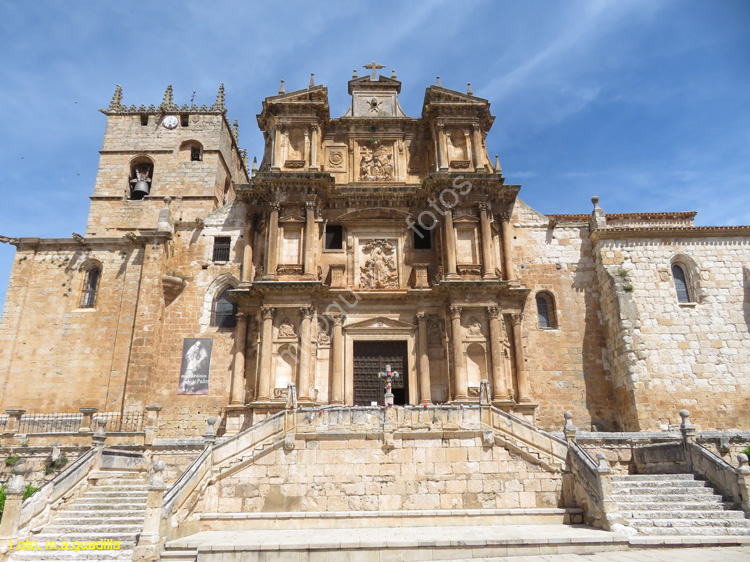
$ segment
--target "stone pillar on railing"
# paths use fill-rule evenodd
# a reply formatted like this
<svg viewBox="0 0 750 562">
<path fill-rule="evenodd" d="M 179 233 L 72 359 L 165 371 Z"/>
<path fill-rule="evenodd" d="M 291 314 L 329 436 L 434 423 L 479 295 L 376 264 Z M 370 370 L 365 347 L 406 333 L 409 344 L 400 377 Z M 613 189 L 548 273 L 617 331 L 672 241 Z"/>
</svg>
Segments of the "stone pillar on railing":
<svg viewBox="0 0 750 562">
<path fill-rule="evenodd" d="M 747 517 L 750 517 L 750 467 L 748 464 L 748 455 L 741 453 L 737 456 L 739 465 L 736 470 L 738 486 L 741 498 L 741 506 Z"/>
<path fill-rule="evenodd" d="M 611 469 L 607 463 L 605 454 L 601 451 L 596 453 L 597 463 L 597 471 L 602 504 L 603 518 L 602 522 L 604 530 L 611 530 L 613 524 L 622 524 L 622 520 L 617 514 L 618 509 L 616 503 L 612 498 Z"/>
<path fill-rule="evenodd" d="M 17 433 L 19 429 L 21 416 L 27 411 L 23 409 L 9 409 L 5 411 L 9 415 L 4 433 L 6 435 L 13 435 Z"/>
<path fill-rule="evenodd" d="M 207 426 L 206 431 L 204 435 L 204 446 L 209 447 L 215 443 L 216 439 L 216 432 L 215 425 L 217 421 L 217 418 L 213 416 L 209 416 L 207 419 Z"/>
<path fill-rule="evenodd" d="M 145 522 L 134 551 L 133 560 L 147 562 L 159 560 L 162 548 L 162 540 L 160 532 L 161 521 L 163 513 L 163 499 L 166 485 L 161 474 L 165 467 L 165 462 L 160 460 L 153 463 L 153 475 L 149 483 L 147 501 Z"/>
<path fill-rule="evenodd" d="M 13 474 L 7 487 L 5 503 L 0 524 L 0 539 L 3 543 L 7 540 L 18 536 L 18 529 L 25 486 L 24 476 L 28 470 L 22 458 L 12 469 Z M 3 549 L 9 545 L 2 544 Z"/>
<path fill-rule="evenodd" d="M 563 433 L 566 441 L 571 442 L 575 442 L 577 435 L 577 428 L 572 422 L 572 416 L 571 412 L 564 412 L 564 424 Z"/>
<path fill-rule="evenodd" d="M 682 419 L 680 429 L 684 442 L 686 443 L 695 439 L 695 428 L 690 420 L 690 412 L 685 409 L 679 411 L 679 414 Z"/>
<path fill-rule="evenodd" d="M 92 437 L 92 447 L 103 448 L 106 438 L 107 437 L 105 427 L 108 421 L 106 417 L 102 416 L 97 416 L 94 421 L 96 426 L 96 430 Z"/>
<path fill-rule="evenodd" d="M 146 405 L 145 409 L 147 413 L 144 429 L 145 433 L 145 445 L 149 446 L 153 444 L 156 435 L 158 430 L 158 416 L 163 406 L 157 405 Z"/>
<path fill-rule="evenodd" d="M 98 410 L 98 408 L 90 407 L 83 407 L 78 409 L 82 414 L 81 423 L 79 427 L 79 433 L 92 433 L 92 417 Z"/>
</svg>

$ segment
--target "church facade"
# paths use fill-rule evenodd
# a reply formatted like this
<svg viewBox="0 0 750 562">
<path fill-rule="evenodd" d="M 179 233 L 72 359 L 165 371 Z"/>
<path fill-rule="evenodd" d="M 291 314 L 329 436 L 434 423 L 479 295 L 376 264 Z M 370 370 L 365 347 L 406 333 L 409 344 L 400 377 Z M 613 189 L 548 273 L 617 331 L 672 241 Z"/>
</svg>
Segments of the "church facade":
<svg viewBox="0 0 750 562">
<path fill-rule="evenodd" d="M 212 107 L 176 106 L 169 86 L 160 106 L 124 106 L 119 86 L 107 110 L 104 141 L 85 234 L 62 239 L 2 238 L 18 247 L 0 327 L 0 401 L 2 409 L 41 413 L 77 412 L 81 407 L 125 414 L 161 405 L 159 434 L 167 437 L 203 431 L 206 415 L 219 415 L 228 435 L 285 408 L 292 391 L 302 406 L 383 404 L 383 373 L 397 372 L 392 389 L 394 404 L 478 404 L 481 380 L 489 380 L 492 404 L 543 428 L 560 429 L 564 411 L 572 412 L 577 425 L 603 431 L 659 430 L 677 422 L 677 411 L 686 407 L 701 429 L 744 429 L 750 420 L 750 227 L 694 227 L 695 212 L 606 214 L 595 197 L 593 212 L 583 215 L 543 215 L 519 200 L 520 186 L 506 182 L 497 157 L 490 159 L 484 142 L 494 120 L 487 100 L 436 85 L 427 88 L 420 118 L 407 117 L 399 105 L 399 79 L 380 75 L 373 63 L 370 74 L 348 81 L 352 104 L 343 117 L 330 117 L 326 87 L 318 85 L 265 98 L 257 122 L 266 144 L 261 164 L 249 166 L 224 107 L 223 84 Z"/>
</svg>

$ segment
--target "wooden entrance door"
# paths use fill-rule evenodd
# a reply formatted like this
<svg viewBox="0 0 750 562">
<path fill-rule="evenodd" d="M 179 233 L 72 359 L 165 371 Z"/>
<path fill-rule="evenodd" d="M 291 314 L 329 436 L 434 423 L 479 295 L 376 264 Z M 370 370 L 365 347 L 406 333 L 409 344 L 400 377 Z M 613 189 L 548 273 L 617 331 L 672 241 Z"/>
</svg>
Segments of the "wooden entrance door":
<svg viewBox="0 0 750 562">
<path fill-rule="evenodd" d="M 400 377 L 393 380 L 392 389 L 395 405 L 404 405 L 409 403 L 408 391 L 407 358 L 407 341 L 354 341 L 353 346 L 353 367 L 354 405 L 370 406 L 373 401 L 380 405 L 384 405 L 384 381 L 378 379 L 378 373 L 384 372 L 387 364 L 391 365 L 392 370 L 399 372 Z"/>
</svg>

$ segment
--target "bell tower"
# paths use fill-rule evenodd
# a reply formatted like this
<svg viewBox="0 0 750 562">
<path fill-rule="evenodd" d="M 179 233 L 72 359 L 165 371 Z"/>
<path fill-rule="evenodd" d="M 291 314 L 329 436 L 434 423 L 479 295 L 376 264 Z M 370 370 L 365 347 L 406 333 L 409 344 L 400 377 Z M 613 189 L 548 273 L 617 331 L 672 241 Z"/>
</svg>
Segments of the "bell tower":
<svg viewBox="0 0 750 562">
<path fill-rule="evenodd" d="M 86 236 L 117 236 L 133 230 L 155 228 L 164 198 L 169 196 L 173 202 L 170 210 L 177 220 L 194 220 L 230 202 L 234 197 L 234 184 L 248 182 L 247 166 L 238 144 L 237 121 L 231 126 L 226 117 L 223 83 L 212 106 L 175 105 L 171 84 L 167 87 L 160 106 L 125 106 L 122 102 L 122 88 L 118 85 L 108 108 L 99 110 L 108 117 L 86 232 Z"/>
</svg>

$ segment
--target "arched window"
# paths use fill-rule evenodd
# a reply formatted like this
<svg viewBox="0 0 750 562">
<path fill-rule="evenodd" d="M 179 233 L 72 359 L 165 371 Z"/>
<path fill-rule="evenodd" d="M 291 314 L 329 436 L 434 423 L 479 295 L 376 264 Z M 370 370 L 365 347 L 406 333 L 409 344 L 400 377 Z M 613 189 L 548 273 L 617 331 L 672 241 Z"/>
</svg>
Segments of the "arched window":
<svg viewBox="0 0 750 562">
<path fill-rule="evenodd" d="M 237 305 L 230 299 L 228 292 L 232 287 L 224 290 L 214 302 L 212 313 L 212 326 L 223 327 L 232 327 L 236 326 Z"/>
<path fill-rule="evenodd" d="M 98 266 L 92 266 L 87 270 L 83 288 L 80 308 L 95 308 L 97 292 L 101 271 Z"/>
<path fill-rule="evenodd" d="M 151 159 L 145 156 L 139 156 L 132 161 L 130 165 L 128 199 L 135 200 L 140 200 L 149 195 L 152 187 L 152 182 L 154 169 L 154 165 Z"/>
<path fill-rule="evenodd" d="M 688 303 L 692 302 L 688 285 L 688 278 L 685 270 L 681 264 L 676 263 L 672 265 L 672 272 L 677 295 L 678 303 Z"/>
<path fill-rule="evenodd" d="M 554 302 L 552 295 L 546 292 L 539 292 L 536 297 L 536 301 L 538 313 L 539 328 L 555 328 L 557 327 Z"/>
<path fill-rule="evenodd" d="M 203 160 L 203 147 L 200 142 L 193 140 L 189 140 L 182 143 L 179 150 L 179 160 L 182 162 L 194 162 Z"/>
</svg>

